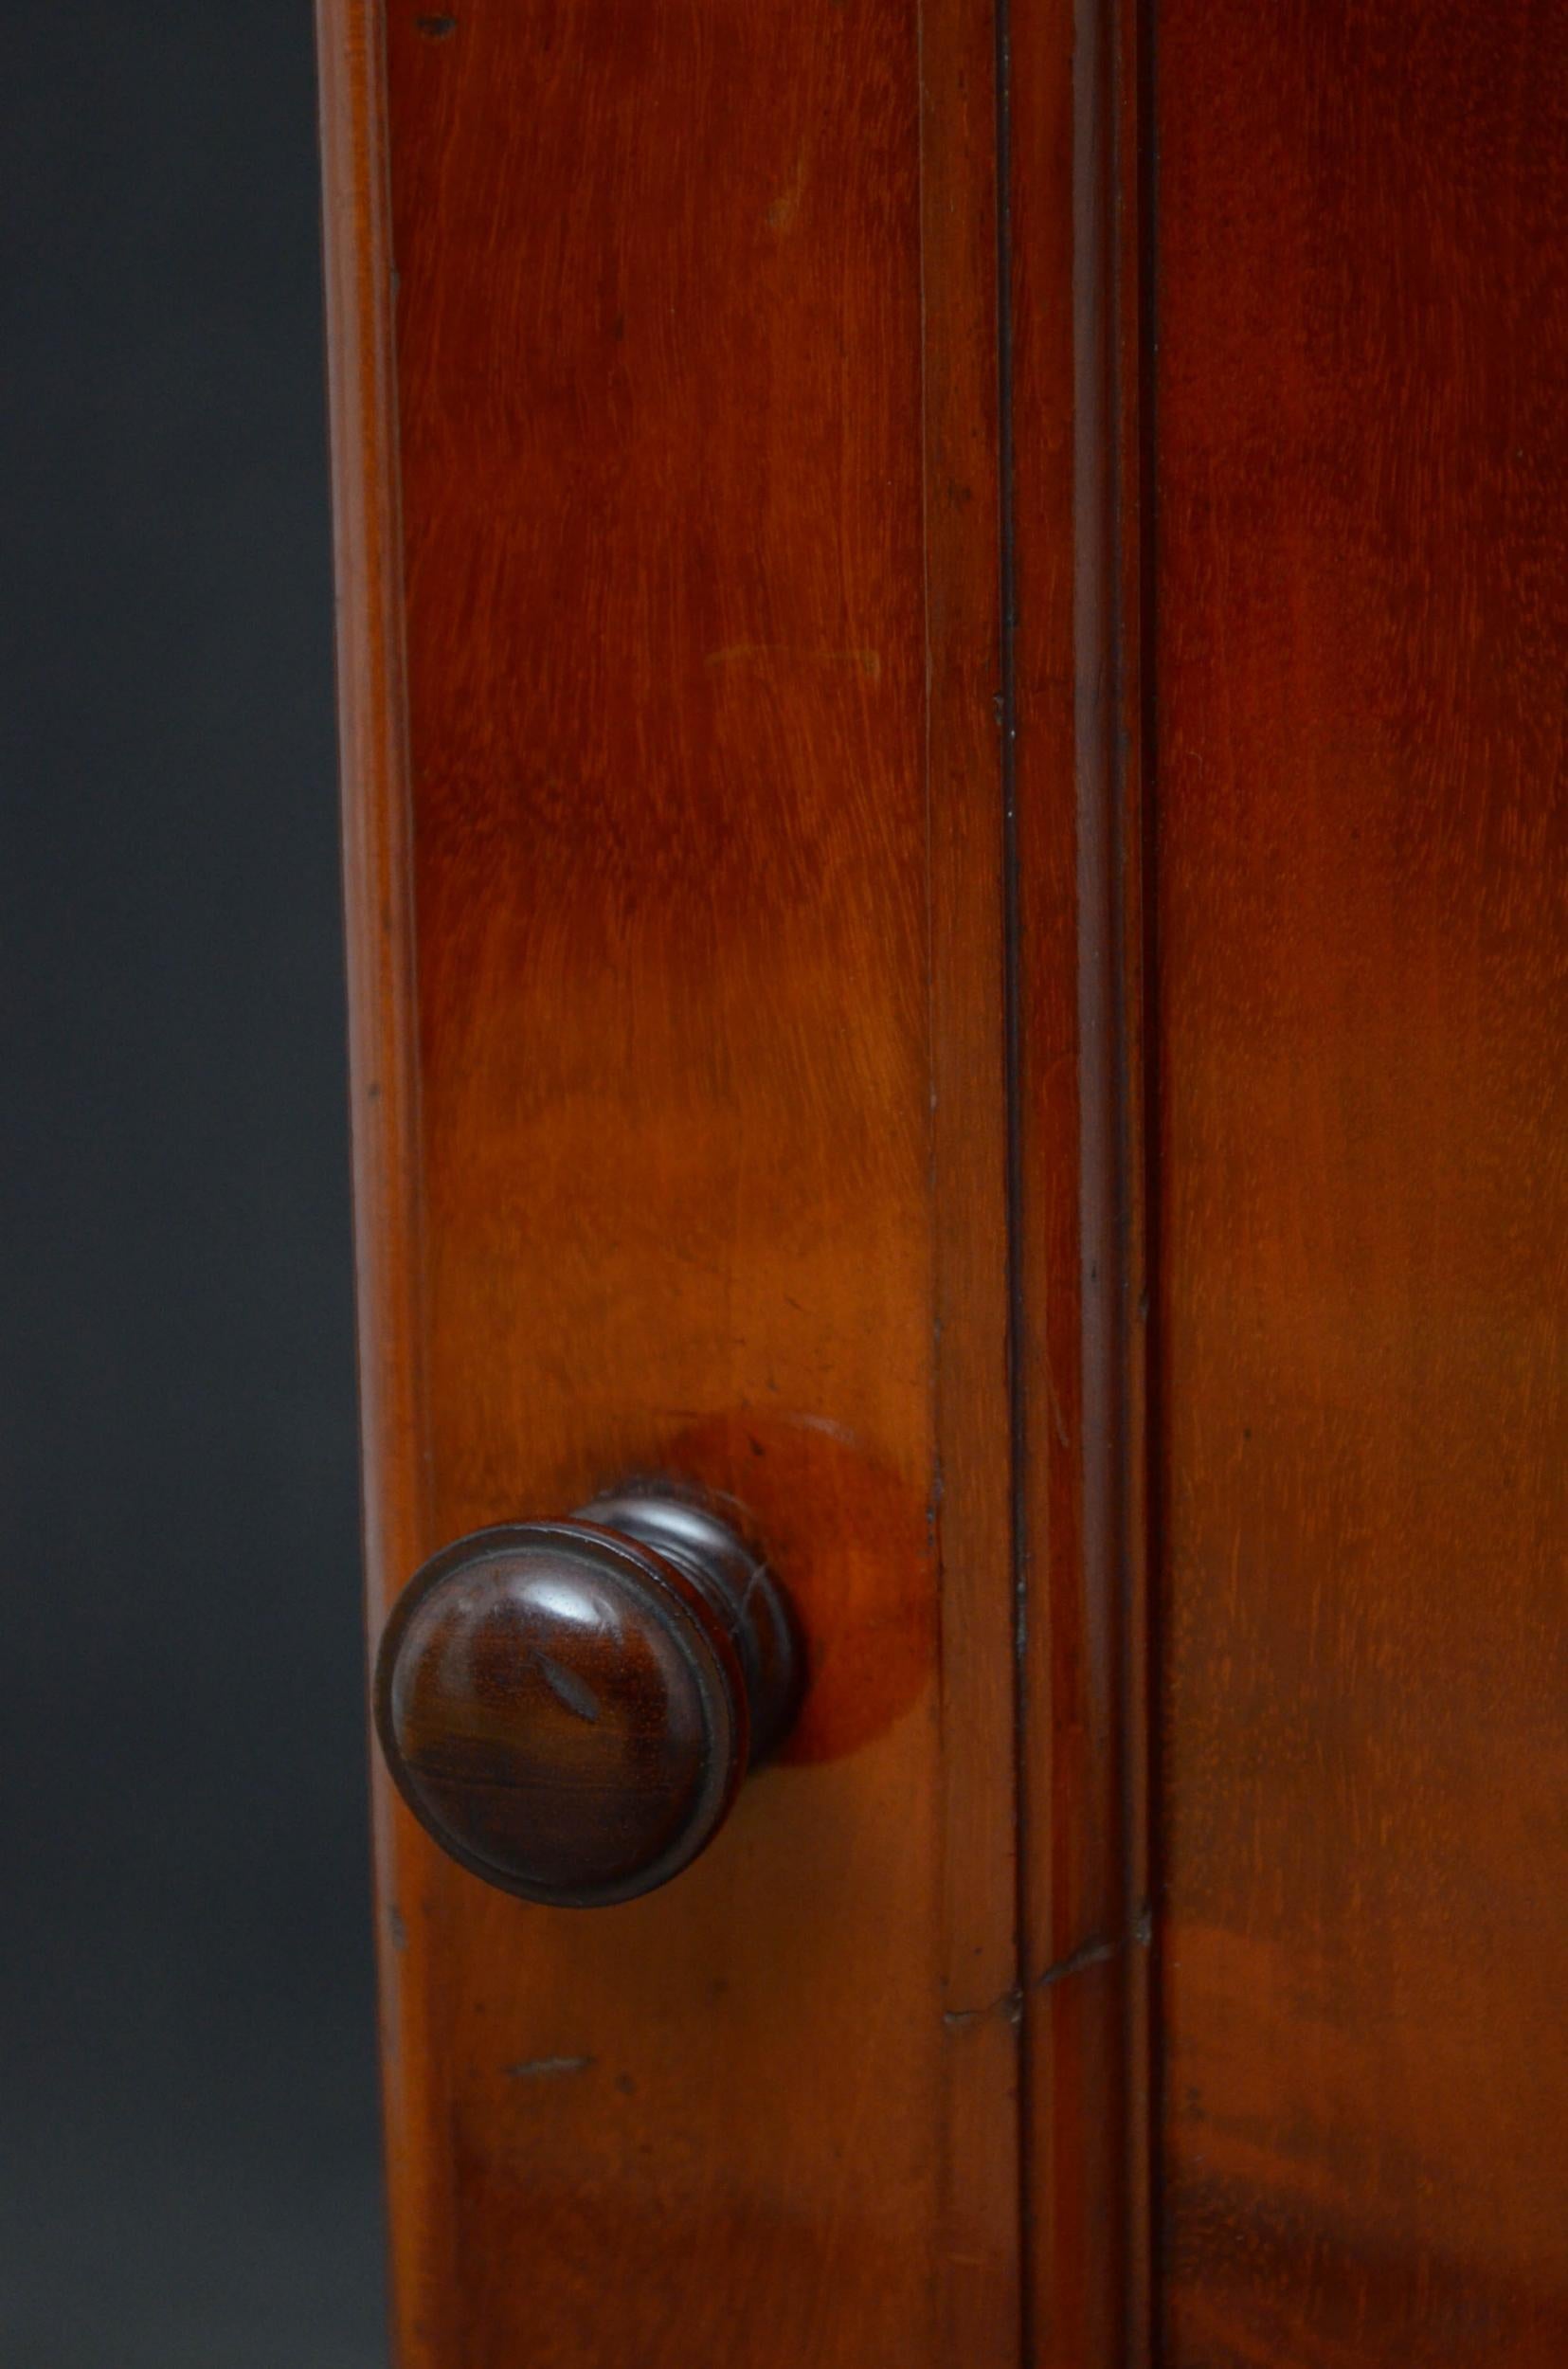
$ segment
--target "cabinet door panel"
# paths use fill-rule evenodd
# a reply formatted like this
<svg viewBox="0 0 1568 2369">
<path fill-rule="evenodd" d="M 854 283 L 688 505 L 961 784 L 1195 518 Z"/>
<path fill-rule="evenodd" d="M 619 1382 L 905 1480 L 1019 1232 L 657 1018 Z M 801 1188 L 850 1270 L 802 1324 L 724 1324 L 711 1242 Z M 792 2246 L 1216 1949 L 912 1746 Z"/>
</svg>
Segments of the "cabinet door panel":
<svg viewBox="0 0 1568 2369">
<path fill-rule="evenodd" d="M 703 1858 L 665 1891 L 592 1913 L 536 1908 L 487 1890 L 441 1856 L 379 1782 L 390 2185 L 401 2358 L 424 2369 L 633 2358 L 643 2364 L 1015 2361 L 1020 2329 L 1014 1556 L 1009 1420 L 1008 1118 L 998 389 L 995 21 L 972 2 L 498 0 L 446 16 L 329 0 L 323 18 L 372 1629 L 421 1560 L 476 1526 L 568 1510 L 631 1474 L 664 1472 L 738 1499 L 798 1605 L 812 1664 L 802 1722 Z"/>
<path fill-rule="evenodd" d="M 1156 708 L 1164 1681 L 1162 1712 L 1165 2328 L 1172 2363 L 1557 2362 L 1568 2345 L 1568 2062 L 1560 2029 L 1568 1746 L 1563 1685 L 1564 939 L 1563 666 L 1568 648 L 1568 329 L 1561 231 L 1568 201 L 1568 43 L 1560 16 L 1523 7 L 1254 7 L 1163 0 L 1158 44 Z"/>
</svg>

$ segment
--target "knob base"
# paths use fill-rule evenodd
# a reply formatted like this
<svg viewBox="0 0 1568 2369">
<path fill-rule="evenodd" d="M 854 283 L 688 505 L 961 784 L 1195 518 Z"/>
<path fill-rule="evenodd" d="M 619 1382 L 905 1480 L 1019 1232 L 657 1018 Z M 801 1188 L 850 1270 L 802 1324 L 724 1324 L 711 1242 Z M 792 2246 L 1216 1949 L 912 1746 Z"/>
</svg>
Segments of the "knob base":
<svg viewBox="0 0 1568 2369">
<path fill-rule="evenodd" d="M 800 1638 L 785 1595 L 763 1560 L 707 1498 L 664 1482 L 625 1484 L 581 1508 L 572 1519 L 636 1539 L 685 1573 L 727 1625 L 745 1673 L 750 1718 L 749 1765 L 756 1766 L 770 1759 L 783 1741 L 798 1705 L 802 1675 Z"/>
</svg>

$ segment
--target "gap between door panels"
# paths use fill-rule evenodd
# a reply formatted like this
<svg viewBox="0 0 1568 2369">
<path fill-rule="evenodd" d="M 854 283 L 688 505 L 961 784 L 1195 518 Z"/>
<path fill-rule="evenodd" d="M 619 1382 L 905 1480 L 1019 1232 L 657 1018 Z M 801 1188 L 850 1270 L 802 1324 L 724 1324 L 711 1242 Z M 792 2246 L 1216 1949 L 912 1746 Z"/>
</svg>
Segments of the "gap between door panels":
<svg viewBox="0 0 1568 2369">
<path fill-rule="evenodd" d="M 1145 639 L 1148 407 L 1142 395 L 1150 323 L 1147 30 L 1131 0 L 1070 0 L 1041 10 L 994 0 L 994 96 L 997 711 L 1007 1312 L 1008 1564 L 1013 1579 L 1016 2020 L 1020 2359 L 1026 2363 L 1132 2364 L 1150 2356 L 1149 1684 L 1144 1061 Z"/>
</svg>

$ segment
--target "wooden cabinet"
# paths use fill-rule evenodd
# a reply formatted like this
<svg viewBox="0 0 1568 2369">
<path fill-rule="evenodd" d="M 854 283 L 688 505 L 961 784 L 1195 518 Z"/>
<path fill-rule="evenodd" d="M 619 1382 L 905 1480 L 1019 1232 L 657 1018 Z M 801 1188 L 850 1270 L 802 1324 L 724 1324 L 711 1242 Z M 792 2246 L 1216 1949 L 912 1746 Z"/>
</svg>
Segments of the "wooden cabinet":
<svg viewBox="0 0 1568 2369">
<path fill-rule="evenodd" d="M 1568 2347 L 1563 1388 L 1564 661 L 1568 661 L 1568 18 L 1518 5 L 959 0 L 469 0 L 451 15 L 321 0 L 370 1630 L 427 1557 L 481 1527 L 555 1516 L 650 1474 L 731 1508 L 793 1603 L 809 1676 L 798 1721 L 694 1865 L 645 1898 L 585 1911 L 512 1898 L 447 1857 L 379 1778 L 380 1936 L 396 2320 L 402 2369 L 1353 2369 L 1430 2360 L 1534 2369 Z"/>
</svg>

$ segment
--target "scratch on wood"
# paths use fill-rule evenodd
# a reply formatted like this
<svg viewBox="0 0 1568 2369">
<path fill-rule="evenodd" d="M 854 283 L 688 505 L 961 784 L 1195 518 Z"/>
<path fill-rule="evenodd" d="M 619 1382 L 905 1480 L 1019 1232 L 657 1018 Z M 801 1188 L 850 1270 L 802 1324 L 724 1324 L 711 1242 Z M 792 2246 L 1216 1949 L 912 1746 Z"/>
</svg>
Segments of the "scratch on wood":
<svg viewBox="0 0 1568 2369">
<path fill-rule="evenodd" d="M 1046 1988 L 1097 1964 L 1104 1963 L 1120 1954 L 1125 1944 L 1121 1941 L 1099 1936 L 1090 1939 L 1036 1977 L 1033 1988 Z M 1134 1946 L 1147 1947 L 1152 1940 L 1152 1914 L 1146 1904 L 1141 1910 L 1131 1937 Z"/>
<path fill-rule="evenodd" d="M 551 2055 L 524 2060 L 503 2068 L 510 2078 L 532 2079 L 583 2072 L 591 2068 L 596 2060 L 592 2055 Z"/>
<path fill-rule="evenodd" d="M 1021 2017 L 1023 2002 L 1021 1991 L 1015 1987 L 1003 1993 L 987 2006 L 980 2009 L 946 2011 L 943 2016 L 944 2026 L 950 2031 L 962 2029 L 999 2014 L 1004 2015 L 1007 2020 L 1016 2024 Z"/>
</svg>

